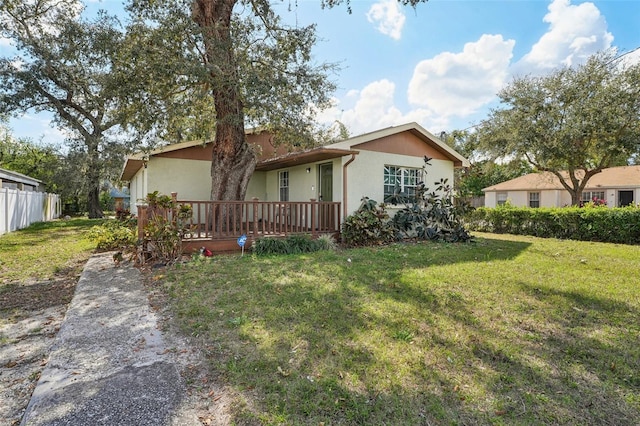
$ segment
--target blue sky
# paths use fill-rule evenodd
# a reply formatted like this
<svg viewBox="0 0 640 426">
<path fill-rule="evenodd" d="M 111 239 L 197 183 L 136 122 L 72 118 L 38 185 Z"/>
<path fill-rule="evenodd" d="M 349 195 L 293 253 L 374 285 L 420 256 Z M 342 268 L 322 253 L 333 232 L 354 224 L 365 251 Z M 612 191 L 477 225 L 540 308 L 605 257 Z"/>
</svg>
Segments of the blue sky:
<svg viewBox="0 0 640 426">
<path fill-rule="evenodd" d="M 274 3 L 287 23 L 300 25 L 317 24 L 319 41 L 315 49 L 315 61 L 340 63 L 342 70 L 332 77 L 338 86 L 333 107 L 319 115 L 322 122 L 331 123 L 339 119 L 354 135 L 415 120 L 433 133 L 470 127 L 487 116 L 489 108 L 497 106 L 496 93 L 516 75 L 546 73 L 559 66 L 578 64 L 597 51 L 614 47 L 622 54 L 640 47 L 640 1 L 632 0 L 510 0 L 431 0 L 414 8 L 401 6 L 394 0 L 356 0 L 351 2 L 352 14 L 348 14 L 345 6 L 323 11 L 316 0 L 290 0 Z M 47 114 L 28 114 L 10 122 L 15 136 L 55 143 L 65 137 L 62 132 L 49 126 Z M 122 2 L 118 0 L 88 1 L 89 10 L 102 8 L 112 11 L 122 10 Z M 6 55 L 10 47 L 0 39 L 0 54 Z M 640 61 L 640 49 L 627 56 L 634 61 Z"/>
</svg>

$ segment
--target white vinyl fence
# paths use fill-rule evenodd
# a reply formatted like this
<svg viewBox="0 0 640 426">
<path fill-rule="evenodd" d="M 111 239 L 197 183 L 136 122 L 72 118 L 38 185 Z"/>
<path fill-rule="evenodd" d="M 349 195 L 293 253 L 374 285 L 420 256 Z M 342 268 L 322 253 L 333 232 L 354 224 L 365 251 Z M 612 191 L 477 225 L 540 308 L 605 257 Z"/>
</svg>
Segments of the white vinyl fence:
<svg viewBox="0 0 640 426">
<path fill-rule="evenodd" d="M 0 188 L 0 235 L 19 229 L 27 227 L 31 224 L 36 222 L 49 221 L 58 218 L 61 213 L 61 201 L 59 195 L 40 192 L 34 192 L 5 188 Z"/>
</svg>

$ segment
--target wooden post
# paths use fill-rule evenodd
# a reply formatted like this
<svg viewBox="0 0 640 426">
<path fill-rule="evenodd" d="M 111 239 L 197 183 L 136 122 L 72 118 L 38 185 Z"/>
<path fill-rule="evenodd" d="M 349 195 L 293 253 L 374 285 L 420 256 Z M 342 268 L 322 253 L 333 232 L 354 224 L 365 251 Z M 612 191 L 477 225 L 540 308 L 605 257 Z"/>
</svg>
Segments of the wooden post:
<svg viewBox="0 0 640 426">
<path fill-rule="evenodd" d="M 138 239 L 140 240 L 144 240 L 144 229 L 146 225 L 147 221 L 147 206 L 145 205 L 137 205 L 138 217 L 137 223 L 138 229 Z"/>
<path fill-rule="evenodd" d="M 171 192 L 172 205 L 171 212 L 171 220 L 174 225 L 177 224 L 177 192 Z"/>
<path fill-rule="evenodd" d="M 317 235 L 317 221 L 318 219 L 316 210 L 318 205 L 316 199 L 312 198 L 311 200 L 310 198 L 311 204 L 311 228 L 312 238 L 315 238 Z"/>
<path fill-rule="evenodd" d="M 259 198 L 255 197 L 252 198 L 253 214 L 253 235 L 254 241 L 258 236 L 258 204 Z"/>
</svg>

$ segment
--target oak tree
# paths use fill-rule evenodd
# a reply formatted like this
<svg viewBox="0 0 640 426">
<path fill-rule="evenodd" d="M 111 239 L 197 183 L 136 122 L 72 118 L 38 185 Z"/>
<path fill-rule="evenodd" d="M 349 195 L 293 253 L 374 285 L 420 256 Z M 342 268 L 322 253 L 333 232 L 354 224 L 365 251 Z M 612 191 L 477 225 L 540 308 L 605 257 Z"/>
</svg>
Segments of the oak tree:
<svg viewBox="0 0 640 426">
<path fill-rule="evenodd" d="M 164 102 L 147 102 L 147 106 L 170 104 L 163 111 L 175 111 L 173 102 L 187 106 L 185 115 L 194 118 L 186 121 L 166 113 L 164 117 L 171 131 L 165 135 L 183 136 L 185 129 L 213 138 L 211 200 L 243 200 L 258 157 L 246 141 L 245 127 L 260 127 L 273 133 L 276 141 L 302 144 L 313 140 L 314 108 L 321 109 L 328 105 L 334 86 L 328 76 L 335 68 L 332 64 L 314 64 L 312 50 L 316 40 L 315 26 L 295 27 L 285 25 L 270 0 L 132 0 L 129 7 L 136 25 L 146 25 L 162 36 L 150 39 L 139 38 L 150 52 L 158 50 L 159 42 L 175 47 L 165 57 L 165 61 L 150 63 L 148 74 L 175 70 L 175 85 L 150 84 L 157 94 L 167 93 L 172 95 L 159 98 Z M 324 0 L 321 6 L 332 7 L 349 2 L 343 0 Z M 180 63 L 175 56 L 176 52 L 184 53 L 186 60 Z M 401 3 L 415 5 L 422 0 L 402 0 Z M 141 113 L 149 117 L 159 116 L 142 109 Z M 212 114 L 202 118 L 202 110 Z M 149 61 L 152 56 L 148 55 L 140 62 Z M 202 105 L 195 111 L 189 105 Z M 145 29 L 142 34 L 151 34 Z"/>
<path fill-rule="evenodd" d="M 584 64 L 573 67 L 563 67 L 545 76 L 526 76 L 516 78 L 498 94 L 503 107 L 492 110 L 489 116 L 479 127 L 480 146 L 495 157 L 510 159 L 525 159 L 535 170 L 552 172 L 571 195 L 573 205 L 579 205 L 583 190 L 591 177 L 608 167 L 624 164 L 640 151 L 640 64 L 630 64 L 611 50 L 591 56 Z"/>
<path fill-rule="evenodd" d="M 123 89 L 123 75 L 118 70 L 117 55 L 124 38 L 116 19 L 102 12 L 91 21 L 82 17 L 82 4 L 75 0 L 3 0 L 0 9 L 0 36 L 10 39 L 15 52 L 14 56 L 0 58 L 0 113 L 16 113 L 48 111 L 53 114 L 53 124 L 67 132 L 70 148 L 83 155 L 82 177 L 85 183 L 89 218 L 102 217 L 99 201 L 100 180 L 104 178 L 104 159 L 111 147 L 120 146 L 122 134 L 116 131 L 124 120 L 118 100 Z"/>
</svg>

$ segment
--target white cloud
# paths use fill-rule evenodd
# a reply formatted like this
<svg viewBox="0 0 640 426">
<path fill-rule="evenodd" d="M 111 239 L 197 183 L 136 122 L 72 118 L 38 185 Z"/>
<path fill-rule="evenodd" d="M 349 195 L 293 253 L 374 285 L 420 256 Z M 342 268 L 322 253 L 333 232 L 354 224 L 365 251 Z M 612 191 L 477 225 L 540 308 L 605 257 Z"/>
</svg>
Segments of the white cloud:
<svg viewBox="0 0 640 426">
<path fill-rule="evenodd" d="M 368 84 L 360 93 L 360 95 L 353 108 L 342 112 L 341 117 L 341 121 L 355 133 L 359 133 L 370 130 L 371 123 L 377 123 L 377 127 L 381 128 L 389 126 L 396 122 L 402 114 L 394 105 L 394 100 L 395 84 L 388 80 L 384 79 Z"/>
<path fill-rule="evenodd" d="M 345 124 L 354 135 L 386 127 L 414 121 L 433 131 L 448 129 L 454 116 L 463 117 L 472 114 L 479 108 L 494 100 L 496 94 L 503 86 L 508 75 L 508 70 L 515 41 L 505 40 L 501 36 L 483 35 L 478 41 L 466 44 L 462 52 L 458 53 L 444 52 L 431 59 L 421 61 L 415 68 L 413 77 L 410 81 L 407 94 L 409 103 L 414 107 L 405 113 L 395 106 L 396 84 L 388 79 L 384 79 L 370 83 L 360 91 L 350 90 L 342 101 L 353 105 L 345 110 L 337 99 L 333 107 L 322 112 L 318 118 L 321 122 L 330 123 L 338 120 Z"/>
<path fill-rule="evenodd" d="M 367 13 L 367 18 L 370 23 L 377 24 L 376 29 L 383 34 L 387 35 L 396 40 L 400 40 L 406 17 L 402 11 L 399 3 L 395 0 L 381 0 L 380 2 L 373 4 Z"/>
<path fill-rule="evenodd" d="M 478 41 L 465 44 L 461 53 L 443 52 L 431 59 L 423 60 L 415 67 L 413 76 L 408 87 L 408 100 L 413 105 L 426 108 L 437 115 L 446 116 L 463 116 L 472 114 L 480 107 L 493 100 L 496 94 L 503 86 L 508 76 L 508 71 L 515 41 L 511 40 L 504 40 L 501 35 L 488 35 L 484 34 Z"/>
<path fill-rule="evenodd" d="M 547 32 L 533 45 L 528 53 L 516 63 L 512 63 L 515 41 L 499 35 L 483 35 L 478 40 L 465 44 L 461 52 L 444 52 L 418 63 L 407 88 L 407 99 L 411 108 L 408 112 L 400 110 L 395 104 L 396 84 L 389 78 L 370 83 L 360 91 L 352 90 L 332 108 L 322 113 L 322 121 L 329 123 L 339 120 L 347 126 L 352 134 L 358 134 L 394 125 L 415 121 L 436 133 L 480 113 L 497 99 L 496 94 L 508 81 L 510 76 L 521 73 L 543 73 L 562 65 L 571 65 L 584 62 L 591 54 L 612 47 L 613 37 L 607 30 L 607 22 L 595 5 L 589 2 L 573 5 L 570 0 L 553 0 L 548 7 L 548 11 L 543 20 L 548 26 Z M 389 4 L 389 0 L 383 0 L 372 7 L 367 16 L 371 22 L 381 22 L 384 17 L 394 16 L 389 10 L 402 14 L 396 3 Z M 640 63 L 640 49 L 625 57 L 626 63 Z"/>
<path fill-rule="evenodd" d="M 596 52 L 610 48 L 614 37 L 607 29 L 607 23 L 604 17 L 593 3 L 587 2 L 577 5 L 571 4 L 571 0 L 554 0 L 548 7 L 548 12 L 544 17 L 542 21 L 549 24 L 548 30 L 531 49 L 513 68 L 514 74 L 531 73 L 544 73 L 563 65 L 569 66 L 582 63 L 590 56 Z"/>
<path fill-rule="evenodd" d="M 356 135 L 383 128 L 415 121 L 428 128 L 435 128 L 442 129 L 447 128 L 448 122 L 441 117 L 434 117 L 430 110 L 417 108 L 404 114 L 394 105 L 395 84 L 389 80 L 383 79 L 369 84 L 360 91 L 348 91 L 351 97 L 358 96 L 352 107 L 343 110 L 340 102 L 336 99 L 333 107 L 320 113 L 318 117 L 319 121 L 328 125 L 337 120 L 346 125 L 352 135 Z"/>
<path fill-rule="evenodd" d="M 24 67 L 25 63 L 21 58 L 18 58 L 10 62 L 10 64 L 13 68 L 14 70 L 18 71 L 22 71 Z"/>
</svg>

